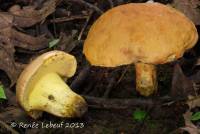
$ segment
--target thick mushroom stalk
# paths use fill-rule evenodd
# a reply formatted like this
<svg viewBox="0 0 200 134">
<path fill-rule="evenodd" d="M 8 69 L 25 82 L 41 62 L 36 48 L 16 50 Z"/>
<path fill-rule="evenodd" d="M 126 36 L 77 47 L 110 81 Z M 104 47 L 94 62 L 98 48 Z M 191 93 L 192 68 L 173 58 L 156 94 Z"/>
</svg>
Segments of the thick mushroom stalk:
<svg viewBox="0 0 200 134">
<path fill-rule="evenodd" d="M 136 71 L 136 89 L 141 95 L 148 96 L 155 92 L 157 89 L 157 84 L 156 73 L 156 69 L 155 65 L 149 64 L 140 63 L 136 63 L 135 65 Z"/>
<path fill-rule="evenodd" d="M 80 117 L 87 110 L 87 106 L 85 100 L 80 96 L 73 92 L 65 82 L 61 79 L 59 75 L 55 73 L 49 73 L 45 75 L 44 75 L 36 84 L 28 99 L 29 107 L 28 111 L 36 110 L 45 111 L 54 115 L 62 117 Z"/>
</svg>

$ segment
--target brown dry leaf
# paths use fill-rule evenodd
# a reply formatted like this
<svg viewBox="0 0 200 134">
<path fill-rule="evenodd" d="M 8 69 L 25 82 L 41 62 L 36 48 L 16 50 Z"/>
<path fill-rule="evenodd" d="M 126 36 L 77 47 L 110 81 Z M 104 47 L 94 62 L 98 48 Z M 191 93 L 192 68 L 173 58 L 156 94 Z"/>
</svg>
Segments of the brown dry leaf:
<svg viewBox="0 0 200 134">
<path fill-rule="evenodd" d="M 20 68 L 15 64 L 14 55 L 15 51 L 14 47 L 18 47 L 29 50 L 39 50 L 48 46 L 48 41 L 44 36 L 34 37 L 21 33 L 11 28 L 6 28 L 1 30 L 0 31 L 0 69 L 6 72 L 11 81 L 10 87 L 11 86 L 16 82 L 16 81 L 20 73 L 22 68 Z"/>
<path fill-rule="evenodd" d="M 200 7 L 199 9 L 200 5 L 200 1 L 198 0 L 173 0 L 172 6 L 184 13 L 187 17 L 191 19 L 196 25 L 199 25 L 200 23 Z"/>
<path fill-rule="evenodd" d="M 25 49 L 34 51 L 37 50 L 43 49 L 47 47 L 48 45 L 48 39 L 43 35 L 36 37 L 31 36 L 17 31 L 15 29 L 11 28 L 7 27 L 9 28 L 5 28 L 1 30 L 0 31 L 0 35 L 4 36 L 2 40 L 5 40 L 6 38 L 10 40 L 10 43 L 16 47 L 19 47 Z"/>
<path fill-rule="evenodd" d="M 18 107 L 8 107 L 3 111 L 5 112 L 0 112 L 0 120 L 5 121 L 3 122 L 9 123 L 13 121 L 25 121 L 29 118 L 27 118 L 27 114 L 22 110 Z"/>
<path fill-rule="evenodd" d="M 8 44 L 5 44 L 1 42 L 0 45 L 0 69 L 6 72 L 11 81 L 11 85 L 10 83 L 11 86 L 15 83 L 17 78 L 19 74 L 19 72 L 16 66 L 15 67 L 14 56 L 14 51 L 15 51 L 13 46 Z"/>
<path fill-rule="evenodd" d="M 69 53 L 70 52 L 76 47 L 78 43 L 77 44 L 77 40 L 74 40 L 74 38 L 76 34 L 73 34 L 68 36 L 64 33 L 61 33 L 59 38 L 60 40 L 57 46 L 58 46 L 57 49 L 60 50 L 64 51 Z"/>
<path fill-rule="evenodd" d="M 0 22 L 1 26 L 0 24 L 0 29 L 5 29 L 3 28 L 11 27 L 13 24 L 13 15 L 9 14 L 5 12 L 0 12 Z"/>
<path fill-rule="evenodd" d="M 188 111 L 184 114 L 183 114 L 185 122 L 185 127 L 182 127 L 181 129 L 186 131 L 190 134 L 199 134 L 200 133 L 200 129 L 197 128 L 191 121 L 192 112 Z"/>
<path fill-rule="evenodd" d="M 16 11 L 12 9 L 16 7 L 16 5 L 13 6 L 15 7 L 11 7 L 11 9 L 8 10 L 12 12 L 10 12 L 13 16 L 13 23 L 15 26 L 22 27 L 29 27 L 35 24 L 44 20 L 47 16 L 55 11 L 56 5 L 61 1 L 59 0 L 50 0 L 46 1 L 43 5 L 41 9 L 37 10 L 36 11 L 36 7 L 32 6 L 28 6 L 24 7 L 21 9 L 16 10 Z"/>
<path fill-rule="evenodd" d="M 61 0 L 47 0 L 43 5 L 41 9 L 37 10 L 36 7 L 32 6 L 27 6 L 22 8 L 16 8 L 16 5 L 10 9 L 10 13 L 8 12 L 0 12 L 0 69 L 6 72 L 11 81 L 10 87 L 11 86 L 16 82 L 16 81 L 20 73 L 22 68 L 18 67 L 16 64 L 14 59 L 15 47 L 33 51 L 40 50 L 45 48 L 48 47 L 48 39 L 43 35 L 36 37 L 31 36 L 23 33 L 16 30 L 13 26 L 22 27 L 28 27 L 33 25 L 43 20 L 50 14 L 55 11 L 56 6 L 59 2 Z"/>
<path fill-rule="evenodd" d="M 186 98 L 189 96 L 187 95 L 192 95 L 196 94 L 194 92 L 193 83 L 190 79 L 185 76 L 179 64 L 176 64 L 174 67 L 172 82 L 171 95 L 175 97 L 180 96 L 178 97 Z"/>
<path fill-rule="evenodd" d="M 186 104 L 188 104 L 190 110 L 191 109 L 196 107 L 200 107 L 200 97 L 198 96 L 196 97 L 192 96 L 188 96 L 188 100 L 187 100 Z"/>
<path fill-rule="evenodd" d="M 196 62 L 195 66 L 200 66 L 200 58 L 198 58 Z"/>
<path fill-rule="evenodd" d="M 186 102 L 188 105 L 190 110 L 191 109 L 196 107 L 200 107 L 200 97 L 197 93 L 199 89 L 197 90 L 195 83 L 200 81 L 199 74 L 200 73 L 197 73 L 189 77 L 186 77 L 183 72 L 179 64 L 176 64 L 174 67 L 173 77 L 172 82 L 171 95 L 175 97 L 179 97 L 187 99 L 187 102 Z"/>
</svg>

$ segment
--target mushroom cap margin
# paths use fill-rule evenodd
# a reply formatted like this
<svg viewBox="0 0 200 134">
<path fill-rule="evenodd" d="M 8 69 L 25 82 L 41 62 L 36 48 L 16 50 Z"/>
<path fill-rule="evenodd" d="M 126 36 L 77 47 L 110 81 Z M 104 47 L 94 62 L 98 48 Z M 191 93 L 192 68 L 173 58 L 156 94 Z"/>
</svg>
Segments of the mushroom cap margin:
<svg viewBox="0 0 200 134">
<path fill-rule="evenodd" d="M 74 75 L 76 71 L 77 63 L 75 57 L 62 51 L 54 50 L 55 51 L 50 51 L 41 55 L 35 59 L 26 67 L 25 68 L 20 75 L 17 81 L 16 88 L 16 93 L 17 99 L 20 105 L 27 111 L 29 111 L 29 106 L 27 101 L 28 95 L 31 91 L 33 89 L 32 85 L 39 80 L 40 75 L 42 75 L 49 72 L 55 72 L 60 76 L 68 78 Z M 58 65 L 61 63 L 63 65 Z"/>
</svg>

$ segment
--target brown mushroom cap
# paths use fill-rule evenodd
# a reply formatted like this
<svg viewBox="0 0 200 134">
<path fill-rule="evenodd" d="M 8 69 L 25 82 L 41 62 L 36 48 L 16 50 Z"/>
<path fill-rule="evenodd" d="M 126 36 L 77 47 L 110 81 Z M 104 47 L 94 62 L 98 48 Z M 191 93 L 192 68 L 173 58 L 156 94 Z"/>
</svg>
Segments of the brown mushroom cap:
<svg viewBox="0 0 200 134">
<path fill-rule="evenodd" d="M 122 5 L 109 10 L 105 13 L 93 24 L 85 41 L 83 52 L 88 60 L 93 65 L 99 66 L 112 67 L 134 63 L 140 62 L 144 63 L 153 64 L 162 64 L 171 61 L 175 60 L 181 57 L 185 51 L 193 47 L 197 41 L 198 35 L 196 29 L 194 25 L 185 15 L 171 7 L 162 4 L 156 3 L 132 3 L 130 4 Z"/>
</svg>

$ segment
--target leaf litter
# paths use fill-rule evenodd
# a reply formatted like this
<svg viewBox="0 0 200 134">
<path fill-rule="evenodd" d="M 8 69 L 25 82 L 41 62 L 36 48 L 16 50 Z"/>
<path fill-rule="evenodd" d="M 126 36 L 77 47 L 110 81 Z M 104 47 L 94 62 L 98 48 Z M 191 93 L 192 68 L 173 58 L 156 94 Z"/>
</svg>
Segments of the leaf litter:
<svg viewBox="0 0 200 134">
<path fill-rule="evenodd" d="M 10 87 L 14 85 L 21 71 L 24 67 L 23 63 L 18 63 L 15 59 L 15 53 L 20 49 L 24 50 L 25 53 L 45 51 L 49 49 L 48 47 L 50 39 L 44 34 L 34 36 L 25 32 L 24 28 L 31 27 L 31 26 L 44 24 L 46 17 L 54 12 L 56 7 L 60 1 L 58 0 L 47 0 L 39 7 L 35 5 L 20 7 L 19 5 L 15 5 L 8 9 L 8 12 L 0 12 L 0 69 L 6 72 L 11 81 Z M 196 134 L 199 133 L 199 129 L 191 120 L 193 114 L 194 114 L 191 110 L 196 107 L 200 107 L 199 90 L 200 74 L 200 70 L 196 73 L 189 76 L 185 75 L 180 65 L 176 63 L 174 70 L 172 84 L 171 96 L 176 97 L 184 98 L 189 107 L 188 111 L 183 115 L 185 122 L 185 126 L 180 129 L 187 131 L 192 134 Z M 193 20 L 196 25 L 200 24 L 199 0 L 175 0 L 172 4 L 173 6 L 182 11 L 191 19 Z M 4 111 L 0 113 L 0 118 L 11 122 L 13 118 L 14 119 L 21 119 L 22 113 L 24 113 L 22 110 L 16 107 L 17 105 L 15 101 L 11 101 L 9 104 L 13 106 L 8 108 Z M 73 40 L 74 36 L 75 35 L 69 36 L 62 33 L 60 35 L 60 41 L 54 44 L 58 49 L 63 50 L 70 52 L 76 47 L 78 43 Z M 12 100 L 16 100 L 14 93 L 5 91 Z M 199 66 L 200 64 L 199 58 L 194 66 Z M 176 84 L 180 82 L 182 84 Z M 116 5 L 115 1 L 113 4 Z"/>
</svg>

